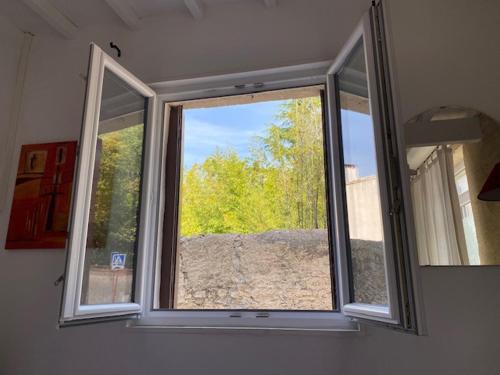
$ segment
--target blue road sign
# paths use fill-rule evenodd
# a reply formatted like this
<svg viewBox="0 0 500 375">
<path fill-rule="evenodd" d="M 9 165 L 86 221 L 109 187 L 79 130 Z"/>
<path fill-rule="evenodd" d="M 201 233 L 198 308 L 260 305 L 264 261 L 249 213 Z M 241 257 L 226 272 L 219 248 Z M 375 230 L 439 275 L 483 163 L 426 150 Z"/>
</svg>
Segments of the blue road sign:
<svg viewBox="0 0 500 375">
<path fill-rule="evenodd" d="M 125 268 L 126 256 L 126 254 L 122 253 L 115 252 L 111 253 L 111 270 L 120 270 Z"/>
</svg>

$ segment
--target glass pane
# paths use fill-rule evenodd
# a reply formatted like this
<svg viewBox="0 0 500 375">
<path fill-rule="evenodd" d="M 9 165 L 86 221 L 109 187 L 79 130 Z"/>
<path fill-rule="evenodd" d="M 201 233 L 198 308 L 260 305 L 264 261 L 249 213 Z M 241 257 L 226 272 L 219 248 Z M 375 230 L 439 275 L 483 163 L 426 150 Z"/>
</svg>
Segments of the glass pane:
<svg viewBox="0 0 500 375">
<path fill-rule="evenodd" d="M 353 276 L 354 298 L 353 302 L 381 305 L 388 305 L 386 278 L 384 240 L 375 144 L 374 127 L 370 110 L 370 103 L 363 41 L 361 39 L 338 74 L 338 80 L 341 114 L 341 130 L 345 176 L 345 184 L 349 233 Z"/>
<path fill-rule="evenodd" d="M 81 301 L 84 305 L 133 302 L 134 273 L 136 260 L 142 174 L 142 163 L 145 114 L 147 99 L 128 86 L 111 72 L 105 70 L 103 85 L 99 125 L 93 181 Z"/>
<path fill-rule="evenodd" d="M 446 144 L 442 143 L 426 146 L 413 146 L 408 149 L 407 158 L 411 173 L 410 184 L 413 203 L 414 219 L 420 265 L 445 266 L 474 265 L 489 264 L 481 262 L 479 235 L 484 224 L 476 208 L 481 206 L 477 198 L 478 190 L 483 184 L 484 176 L 478 179 L 474 173 L 479 169 L 474 162 L 485 162 L 485 165 L 493 165 L 495 158 L 487 160 L 483 158 L 479 159 L 470 153 L 472 146 L 481 151 L 481 143 L 495 142 L 493 137 L 485 137 L 482 142 L 473 141 L 461 144 Z M 436 120 L 432 125 L 438 127 L 442 125 Z M 412 124 L 408 126 L 418 126 L 421 124 Z"/>
<path fill-rule="evenodd" d="M 214 99 L 200 104 L 204 108 L 184 108 L 184 137 L 179 240 L 177 251 L 177 271 L 174 309 L 258 309 L 281 310 L 332 310 L 333 306 L 326 195 L 322 106 L 319 86 L 229 98 Z"/>
</svg>

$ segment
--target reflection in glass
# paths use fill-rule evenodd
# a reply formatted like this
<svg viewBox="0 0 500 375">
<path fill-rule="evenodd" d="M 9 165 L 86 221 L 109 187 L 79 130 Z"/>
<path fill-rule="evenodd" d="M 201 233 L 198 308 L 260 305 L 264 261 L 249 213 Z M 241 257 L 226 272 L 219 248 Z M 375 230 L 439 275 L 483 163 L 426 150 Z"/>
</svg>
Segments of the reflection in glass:
<svg viewBox="0 0 500 375">
<path fill-rule="evenodd" d="M 102 94 L 92 191 L 84 269 L 84 274 L 81 301 L 84 305 L 133 302 L 134 269 L 136 260 L 139 220 L 145 112 L 148 100 L 130 88 L 111 72 L 105 70 Z"/>
<path fill-rule="evenodd" d="M 387 294 L 383 228 L 376 155 L 374 128 L 370 110 L 370 103 L 363 42 L 361 39 L 337 76 L 341 111 L 340 121 L 345 177 L 345 187 L 354 290 L 353 302 L 382 305 L 388 305 Z"/>
<path fill-rule="evenodd" d="M 500 160 L 500 126 L 493 119 L 466 108 L 447 106 L 443 106 L 418 114 L 406 124 L 407 161 L 410 172 L 410 185 L 413 203 L 414 224 L 420 265 L 441 266 L 500 265 L 500 253 L 498 245 L 500 238 L 498 227 L 500 215 L 500 196 L 495 200 L 487 201 L 479 199 L 480 192 L 484 189 L 489 176 Z"/>
</svg>

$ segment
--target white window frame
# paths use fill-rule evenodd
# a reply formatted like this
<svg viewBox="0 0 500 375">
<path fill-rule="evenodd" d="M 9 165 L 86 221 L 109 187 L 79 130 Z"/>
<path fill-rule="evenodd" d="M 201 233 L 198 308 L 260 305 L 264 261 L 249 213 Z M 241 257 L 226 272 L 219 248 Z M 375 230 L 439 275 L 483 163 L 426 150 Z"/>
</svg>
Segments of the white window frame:
<svg viewBox="0 0 500 375">
<path fill-rule="evenodd" d="M 419 271 L 415 248 L 415 235 L 413 227 L 411 198 L 405 153 L 398 150 L 406 150 L 404 130 L 395 123 L 398 110 L 397 97 L 392 94 L 391 86 L 394 86 L 395 79 L 389 68 L 388 46 L 390 42 L 386 37 L 382 3 L 378 0 L 363 18 L 328 71 L 327 76 L 328 85 L 329 119 L 333 133 L 333 148 L 339 152 L 334 154 L 336 214 L 338 248 L 346 249 L 339 254 L 341 269 L 338 291 L 343 302 L 342 311 L 345 315 L 357 318 L 361 321 L 373 322 L 393 328 L 424 335 L 425 331 L 421 300 Z M 347 232 L 345 222 L 343 184 L 341 173 L 342 167 L 340 153 L 341 147 L 339 139 L 341 123 L 336 75 L 340 70 L 361 38 L 363 39 L 370 105 L 370 109 L 374 130 L 380 195 L 384 229 L 384 245 L 388 307 L 353 302 L 350 294 L 352 278 L 348 271 Z"/>
<path fill-rule="evenodd" d="M 60 321 L 61 325 L 68 324 L 73 321 L 106 317 L 127 316 L 141 313 L 143 309 L 144 291 L 145 260 L 148 256 L 148 251 L 151 247 L 151 236 L 143 229 L 149 227 L 152 209 L 151 204 L 151 164 L 153 136 L 155 131 L 157 98 L 155 92 L 136 77 L 125 69 L 95 44 L 91 44 L 86 101 L 78 155 L 78 166 L 75 178 L 73 203 L 67 261 L 65 275 L 64 290 Z M 135 286 L 135 301 L 131 303 L 125 303 L 90 305 L 80 305 L 81 297 L 87 236 L 96 150 L 104 72 L 107 69 L 135 90 L 148 99 L 148 112 L 145 136 L 144 164 L 140 219 L 141 227 L 139 231 L 136 281 Z"/>
<path fill-rule="evenodd" d="M 372 43 L 373 39 L 370 14 L 366 14 L 351 36 L 330 68 L 327 73 L 329 113 L 329 121 L 333 129 L 333 149 L 342 150 L 337 134 L 339 134 L 341 125 L 338 119 L 338 105 L 336 81 L 335 76 L 342 68 L 359 41 L 363 40 L 364 53 L 368 85 L 370 112 L 373 125 L 381 208 L 383 228 L 385 263 L 385 271 L 388 301 L 387 306 L 382 306 L 351 302 L 349 288 L 350 282 L 348 272 L 343 272 L 342 277 L 341 292 L 343 296 L 342 312 L 346 315 L 361 318 L 370 318 L 391 324 L 399 324 L 399 312 L 397 302 L 397 286 L 393 253 L 393 248 L 390 218 L 391 205 L 387 194 L 388 188 L 386 166 L 382 149 L 383 139 L 379 101 L 376 85 L 376 74 L 373 62 L 375 58 Z M 336 221 L 337 225 L 336 232 L 337 247 L 341 249 L 350 248 L 347 243 L 343 193 L 344 187 L 340 172 L 342 167 L 339 152 L 334 152 L 334 194 L 336 201 Z M 348 269 L 347 253 L 344 249 L 340 258 L 343 271 Z"/>
<path fill-rule="evenodd" d="M 203 329 L 207 328 L 226 329 L 306 330 L 321 331 L 359 331 L 359 324 L 338 311 L 303 312 L 299 311 L 252 311 L 244 310 L 238 311 L 216 310 L 197 311 L 175 310 L 153 310 L 155 296 L 159 292 L 155 289 L 159 284 L 162 225 L 163 218 L 166 152 L 169 113 L 168 109 L 169 103 L 176 103 L 184 101 L 254 93 L 308 86 L 326 85 L 325 73 L 331 62 L 320 62 L 286 68 L 270 69 L 259 71 L 153 84 L 152 86 L 159 94 L 158 118 L 162 118 L 164 123 L 162 135 L 157 138 L 162 141 L 161 152 L 154 158 L 161 163 L 155 169 L 160 171 L 158 202 L 159 211 L 157 215 L 157 240 L 156 255 L 150 258 L 148 269 L 153 271 L 148 276 L 146 293 L 147 299 L 145 303 L 148 307 L 139 319 L 131 324 L 136 328 L 188 328 Z"/>
<path fill-rule="evenodd" d="M 379 72 L 375 72 L 372 27 L 372 11 L 365 16 L 333 64 L 329 62 L 195 79 L 182 80 L 146 85 L 123 68 L 96 46 L 92 46 L 86 106 L 81 140 L 71 232 L 61 319 L 62 324 L 98 318 L 136 315 L 131 325 L 137 328 L 197 328 L 359 331 L 357 319 L 381 323 L 405 330 L 416 332 L 416 327 L 408 323 L 415 300 L 401 302 L 401 270 L 396 266 L 393 251 L 386 251 L 386 268 L 389 302 L 389 308 L 351 302 L 343 208 L 340 172 L 341 168 L 339 155 L 330 149 L 339 149 L 337 105 L 334 74 L 341 66 L 360 37 L 364 38 L 365 54 L 374 124 L 382 117 L 377 108 L 380 99 L 374 83 Z M 335 215 L 332 219 L 334 237 L 337 304 L 341 311 L 324 312 L 276 311 L 216 311 L 154 310 L 155 287 L 158 283 L 164 202 L 165 163 L 169 116 L 167 103 L 230 95 L 237 95 L 320 84 L 325 84 L 326 128 L 330 159 L 328 165 L 333 171 L 329 189 L 333 191 Z M 135 290 L 136 301 L 128 304 L 80 306 L 80 298 L 89 211 L 91 184 L 93 169 L 103 75 L 105 67 L 150 99 L 145 147 L 144 177 Z M 377 153 L 381 192 L 387 188 L 383 156 Z M 385 247 L 392 250 L 390 226 L 384 225 Z M 394 205 L 383 192 L 380 198 L 383 210 Z M 385 135 L 378 133 L 376 124 L 376 144 L 381 143 Z M 414 274 L 404 280 L 416 288 Z M 398 134 L 399 146 L 405 137 Z M 411 201 L 403 194 L 404 204 Z M 403 186 L 403 192 L 408 193 L 407 186 Z M 404 302 L 406 310 L 401 309 Z"/>
<path fill-rule="evenodd" d="M 340 232 L 344 218 L 342 203 L 335 201 L 334 206 L 335 216 L 330 224 L 335 226 L 333 231 L 336 235 L 332 238 L 336 261 L 335 268 L 336 292 L 338 296 L 339 311 L 326 312 L 274 311 L 224 311 L 208 310 L 204 311 L 154 310 L 154 297 L 159 292 L 154 288 L 159 284 L 161 244 L 161 232 L 163 212 L 158 212 L 157 255 L 148 268 L 155 269 L 148 282 L 147 295 L 150 299 L 146 303 L 147 308 L 134 327 L 150 327 L 231 328 L 330 330 L 355 331 L 360 327 L 350 317 L 371 319 L 397 325 L 397 304 L 390 304 L 392 309 L 364 304 L 350 303 L 347 263 L 345 236 Z M 327 137 L 330 137 L 330 147 L 338 149 L 332 129 L 336 122 L 332 118 L 336 111 L 335 96 L 331 96 L 333 72 L 341 66 L 360 37 L 366 34 L 370 19 L 367 13 L 333 64 L 329 63 L 316 64 L 323 70 L 318 75 L 310 75 L 314 67 L 306 65 L 293 69 L 271 70 L 155 84 L 153 88 L 159 93 L 160 109 L 167 108 L 160 116 L 164 119 L 163 154 L 156 159 L 165 161 L 168 123 L 168 104 L 191 100 L 204 99 L 274 90 L 287 89 L 303 86 L 324 85 L 327 96 L 324 104 L 327 114 L 326 125 Z M 333 198 L 337 199 L 342 188 L 338 172 L 338 156 L 331 148 L 328 153 L 334 160 L 329 161 L 329 166 L 333 167 Z M 163 207 L 165 168 L 163 164 L 159 169 L 161 171 L 160 198 L 159 207 Z M 378 159 L 380 180 L 384 183 L 384 175 L 383 162 Z M 395 283 L 388 277 L 387 284 L 395 289 Z M 261 88 L 256 89 L 254 83 L 265 83 Z M 283 80 L 278 79 L 283 75 L 287 77 Z M 375 141 L 380 142 L 381 135 Z"/>
</svg>

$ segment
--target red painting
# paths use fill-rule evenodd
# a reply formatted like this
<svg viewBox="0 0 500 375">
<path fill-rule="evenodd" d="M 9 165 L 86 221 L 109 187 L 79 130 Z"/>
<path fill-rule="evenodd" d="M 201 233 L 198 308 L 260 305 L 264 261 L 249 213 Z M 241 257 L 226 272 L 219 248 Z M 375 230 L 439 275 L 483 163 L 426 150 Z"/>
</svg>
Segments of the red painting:
<svg viewBox="0 0 500 375">
<path fill-rule="evenodd" d="M 5 249 L 50 249 L 65 248 L 67 236 L 72 186 L 76 154 L 76 142 L 60 142 L 56 143 L 29 145 L 22 146 L 18 169 Z"/>
</svg>

